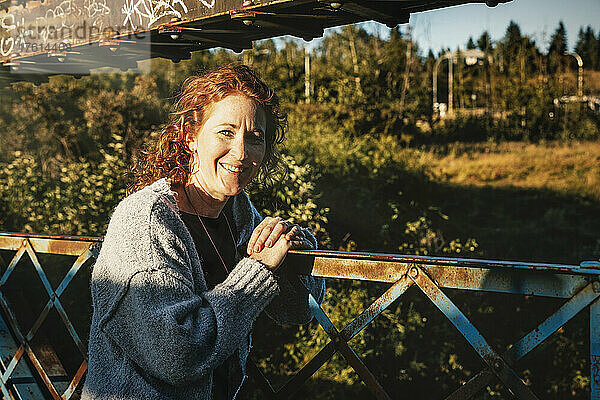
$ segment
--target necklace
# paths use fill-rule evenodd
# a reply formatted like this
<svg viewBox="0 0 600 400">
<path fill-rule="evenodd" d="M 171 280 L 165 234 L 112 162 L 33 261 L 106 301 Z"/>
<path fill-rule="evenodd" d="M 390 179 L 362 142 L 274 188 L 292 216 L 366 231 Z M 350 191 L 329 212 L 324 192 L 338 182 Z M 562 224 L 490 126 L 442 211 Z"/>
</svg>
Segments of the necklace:
<svg viewBox="0 0 600 400">
<path fill-rule="evenodd" d="M 216 253 L 220 260 L 223 267 L 227 274 L 230 272 L 225 263 L 215 243 L 203 221 L 190 199 L 185 184 L 183 189 L 188 202 L 191 206 L 195 213 L 212 245 Z M 229 222 L 227 216 L 223 211 L 223 215 L 227 224 L 233 242 L 235 254 L 235 259 L 237 259 L 237 249 L 234 236 Z"/>
</svg>

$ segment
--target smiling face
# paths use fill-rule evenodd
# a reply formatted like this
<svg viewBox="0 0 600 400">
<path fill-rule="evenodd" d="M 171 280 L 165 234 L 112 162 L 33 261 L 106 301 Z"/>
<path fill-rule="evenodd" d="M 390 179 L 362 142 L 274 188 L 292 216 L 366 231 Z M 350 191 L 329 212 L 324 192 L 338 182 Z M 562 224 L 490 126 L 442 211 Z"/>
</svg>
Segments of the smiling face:
<svg viewBox="0 0 600 400">
<path fill-rule="evenodd" d="M 188 143 L 193 155 L 193 162 L 192 169 L 195 173 L 190 178 L 201 190 L 215 200 L 221 202 L 241 192 L 257 173 L 265 155 L 266 145 L 265 137 L 266 125 L 266 115 L 261 106 L 255 101 L 241 94 L 227 96 L 218 102 L 212 103 L 206 112 L 207 117 L 203 125 L 195 130 L 194 137 L 188 137 Z"/>
</svg>

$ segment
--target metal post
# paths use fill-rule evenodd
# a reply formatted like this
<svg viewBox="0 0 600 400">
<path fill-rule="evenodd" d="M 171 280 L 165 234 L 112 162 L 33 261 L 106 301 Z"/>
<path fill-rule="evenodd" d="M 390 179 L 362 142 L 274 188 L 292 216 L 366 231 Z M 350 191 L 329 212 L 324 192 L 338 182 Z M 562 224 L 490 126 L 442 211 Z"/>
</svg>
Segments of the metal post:
<svg viewBox="0 0 600 400">
<path fill-rule="evenodd" d="M 578 66 L 578 85 L 577 96 L 579 97 L 583 97 L 583 61 L 582 59 L 577 53 L 573 52 L 566 52 L 563 54 L 572 56 L 577 60 Z"/>
<path fill-rule="evenodd" d="M 600 298 L 590 305 L 590 382 L 591 400 L 600 400 Z"/>
<path fill-rule="evenodd" d="M 306 47 L 304 50 L 305 56 L 305 96 L 306 102 L 308 105 L 311 101 L 310 90 L 310 55 L 309 51 Z"/>
<path fill-rule="evenodd" d="M 452 53 L 449 57 L 448 78 L 448 112 L 451 116 L 453 113 L 453 69 L 454 57 Z"/>
<path fill-rule="evenodd" d="M 438 68 L 442 61 L 445 57 L 444 56 L 440 56 L 436 62 L 433 69 L 433 111 L 434 115 L 438 110 L 439 112 L 439 106 L 437 96 L 437 81 L 438 77 L 437 72 Z"/>
</svg>

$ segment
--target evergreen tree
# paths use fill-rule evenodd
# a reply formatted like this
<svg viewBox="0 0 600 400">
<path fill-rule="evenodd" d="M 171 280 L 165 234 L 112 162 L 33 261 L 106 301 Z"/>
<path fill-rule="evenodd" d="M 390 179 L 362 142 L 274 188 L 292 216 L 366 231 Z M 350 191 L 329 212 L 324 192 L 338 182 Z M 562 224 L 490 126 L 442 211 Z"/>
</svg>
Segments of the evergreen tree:
<svg viewBox="0 0 600 400">
<path fill-rule="evenodd" d="M 575 47 L 575 51 L 581 56 L 586 69 L 594 69 L 596 70 L 600 68 L 600 64 L 599 60 L 600 54 L 600 41 L 596 37 L 592 28 L 588 25 L 585 31 L 581 27 L 578 34 L 578 40 Z"/>
<path fill-rule="evenodd" d="M 507 28 L 505 36 L 505 42 L 508 49 L 513 49 L 517 47 L 521 44 L 523 38 L 520 29 L 519 25 L 515 22 L 511 20 Z"/>
<path fill-rule="evenodd" d="M 477 47 L 481 50 L 485 52 L 487 52 L 491 51 L 492 47 L 491 39 L 488 32 L 484 31 L 481 35 L 477 41 Z"/>
<path fill-rule="evenodd" d="M 560 21 L 558 27 L 553 34 L 550 41 L 550 45 L 548 50 L 549 68 L 549 73 L 554 73 L 558 72 L 564 68 L 565 61 L 563 56 L 567 49 L 567 37 L 566 30 L 562 21 Z"/>
<path fill-rule="evenodd" d="M 588 68 L 596 70 L 600 70 L 600 31 L 596 39 L 593 29 L 589 26 L 588 26 L 585 33 L 585 43 L 587 60 L 584 59 L 584 64 Z"/>
<path fill-rule="evenodd" d="M 500 70 L 508 73 L 511 68 L 515 63 L 515 57 L 519 52 L 522 44 L 523 38 L 518 24 L 511 20 L 507 28 L 505 36 L 499 46 L 500 64 Z"/>
<path fill-rule="evenodd" d="M 474 42 L 472 37 L 469 37 L 466 47 L 468 49 L 475 49 L 476 47 L 475 43 Z"/>
<path fill-rule="evenodd" d="M 596 40 L 596 44 L 595 48 L 596 56 L 595 60 L 596 69 L 600 69 L 600 30 L 598 33 L 598 36 Z"/>
<path fill-rule="evenodd" d="M 502 71 L 510 77 L 515 77 L 519 79 L 521 83 L 529 76 L 539 70 L 537 57 L 539 52 L 534 42 L 528 37 L 522 35 L 519 25 L 513 21 L 510 21 L 504 38 L 498 45 L 498 52 L 500 57 L 499 62 L 500 71 Z"/>
<path fill-rule="evenodd" d="M 567 50 L 567 35 L 566 30 L 562 21 L 560 21 L 558 27 L 554 33 L 551 38 L 550 45 L 548 53 L 549 54 L 555 53 L 560 55 L 564 54 Z"/>
</svg>

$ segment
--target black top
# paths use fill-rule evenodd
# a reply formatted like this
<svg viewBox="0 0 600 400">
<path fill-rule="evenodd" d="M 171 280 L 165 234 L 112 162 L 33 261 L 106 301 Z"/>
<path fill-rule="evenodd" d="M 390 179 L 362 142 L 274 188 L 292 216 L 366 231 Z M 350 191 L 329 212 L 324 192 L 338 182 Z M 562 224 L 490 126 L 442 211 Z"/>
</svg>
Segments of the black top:
<svg viewBox="0 0 600 400">
<path fill-rule="evenodd" d="M 199 256 L 202 262 L 203 272 L 209 290 L 225 280 L 228 274 L 223 265 L 199 219 L 201 218 L 229 271 L 234 268 L 236 259 L 235 242 L 223 212 L 217 218 L 201 217 L 181 211 L 179 213 L 193 239 Z M 230 399 L 232 394 L 228 393 L 229 371 L 230 364 L 235 360 L 236 352 L 231 356 L 213 372 L 212 400 L 225 400 Z"/>
</svg>

